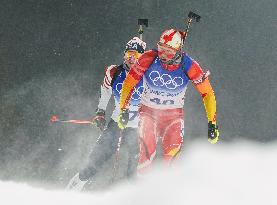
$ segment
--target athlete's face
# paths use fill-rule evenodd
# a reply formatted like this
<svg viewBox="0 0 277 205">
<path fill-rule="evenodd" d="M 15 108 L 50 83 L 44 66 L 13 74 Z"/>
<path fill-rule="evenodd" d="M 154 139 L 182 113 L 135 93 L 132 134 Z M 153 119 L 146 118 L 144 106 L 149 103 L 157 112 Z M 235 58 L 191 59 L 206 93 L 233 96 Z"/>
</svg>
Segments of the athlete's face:
<svg viewBox="0 0 277 205">
<path fill-rule="evenodd" d="M 163 62 L 167 62 L 173 59 L 175 55 L 178 51 L 178 50 L 167 45 L 162 43 L 158 43 L 157 45 L 158 51 L 158 55 L 161 61 Z"/>
<path fill-rule="evenodd" d="M 124 61 L 126 65 L 127 65 L 130 69 L 132 65 L 134 65 L 140 56 L 141 54 L 134 50 L 130 50 L 126 52 L 125 51 L 124 57 Z"/>
</svg>

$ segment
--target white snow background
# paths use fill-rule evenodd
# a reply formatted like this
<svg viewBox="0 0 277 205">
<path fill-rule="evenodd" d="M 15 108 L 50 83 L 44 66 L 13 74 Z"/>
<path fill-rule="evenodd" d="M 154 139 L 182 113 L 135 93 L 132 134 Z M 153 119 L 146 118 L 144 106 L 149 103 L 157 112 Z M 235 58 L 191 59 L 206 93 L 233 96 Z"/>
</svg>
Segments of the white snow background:
<svg viewBox="0 0 277 205">
<path fill-rule="evenodd" d="M 13 182 L 0 182 L 0 205 L 24 204 L 33 205 L 49 205 L 64 204 L 69 205 L 73 204 L 84 205 L 91 204 L 100 205 L 104 204 L 111 205 L 136 205 L 140 204 L 177 205 L 185 204 L 190 205 L 194 204 L 231 205 L 277 205 L 277 144 L 260 144 L 240 141 L 235 144 L 226 144 L 220 143 L 216 145 L 212 145 L 202 142 L 193 143 L 184 147 L 184 151 L 179 161 L 179 163 L 167 170 L 161 171 L 162 167 L 158 167 L 142 179 L 137 180 L 133 183 L 118 185 L 104 192 L 91 192 L 79 193 L 74 191 L 58 190 L 48 190 L 41 188 L 35 188 L 25 184 L 20 184 Z"/>
</svg>

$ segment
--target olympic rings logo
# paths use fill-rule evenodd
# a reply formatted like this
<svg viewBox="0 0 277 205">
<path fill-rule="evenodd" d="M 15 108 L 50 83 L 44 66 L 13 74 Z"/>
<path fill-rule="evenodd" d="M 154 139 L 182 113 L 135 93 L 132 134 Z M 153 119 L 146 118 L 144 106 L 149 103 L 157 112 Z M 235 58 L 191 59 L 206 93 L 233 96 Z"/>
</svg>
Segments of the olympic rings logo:
<svg viewBox="0 0 277 205">
<path fill-rule="evenodd" d="M 164 86 L 168 89 L 173 90 L 182 85 L 183 85 L 183 78 L 181 77 L 176 77 L 172 78 L 170 75 L 166 74 L 159 75 L 161 74 L 157 71 L 152 71 L 149 75 L 150 80 L 152 81 L 155 86 L 159 86 L 163 87 Z"/>
<path fill-rule="evenodd" d="M 143 86 L 138 86 L 140 87 L 135 87 L 131 97 L 132 100 L 140 100 L 143 90 Z M 121 94 L 122 87 L 123 83 L 117 83 L 115 88 L 118 93 Z"/>
</svg>

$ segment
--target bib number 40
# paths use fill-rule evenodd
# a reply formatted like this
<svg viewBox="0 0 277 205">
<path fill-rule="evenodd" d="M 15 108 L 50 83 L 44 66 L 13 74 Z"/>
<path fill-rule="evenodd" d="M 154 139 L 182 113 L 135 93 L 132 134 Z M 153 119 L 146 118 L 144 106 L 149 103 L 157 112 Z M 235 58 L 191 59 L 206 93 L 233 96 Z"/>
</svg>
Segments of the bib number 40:
<svg viewBox="0 0 277 205">
<path fill-rule="evenodd" d="M 172 100 L 162 100 L 158 98 L 152 98 L 154 99 L 150 99 L 150 101 L 157 104 L 158 105 L 173 105 L 174 103 L 174 101 Z"/>
</svg>

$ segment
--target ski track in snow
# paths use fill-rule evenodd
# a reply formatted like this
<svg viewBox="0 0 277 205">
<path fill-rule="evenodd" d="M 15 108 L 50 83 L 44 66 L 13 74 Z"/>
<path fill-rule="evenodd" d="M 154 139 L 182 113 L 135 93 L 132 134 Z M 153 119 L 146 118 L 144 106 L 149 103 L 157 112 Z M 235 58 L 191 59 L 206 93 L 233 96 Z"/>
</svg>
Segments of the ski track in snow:
<svg viewBox="0 0 277 205">
<path fill-rule="evenodd" d="M 0 182 L 1 205 L 26 204 L 31 205 L 35 204 L 44 205 L 66 204 L 67 205 L 76 204 L 80 205 L 95 204 L 99 205 L 121 204 L 125 205 L 154 204 L 164 205 L 175 204 L 187 204 L 240 205 L 256 205 L 260 204 L 273 205 L 277 204 L 276 188 L 277 182 L 277 144 L 260 145 L 247 142 L 239 142 L 241 143 L 227 145 L 223 144 L 211 145 L 207 143 L 194 143 L 184 148 L 184 152 L 178 164 L 169 169 L 161 172 L 161 166 L 155 169 L 148 175 L 132 184 L 124 184 L 118 185 L 104 192 L 91 192 L 79 193 L 74 191 L 56 190 L 46 190 L 42 188 L 35 188 L 25 184 L 20 184 L 13 182 Z"/>
</svg>

